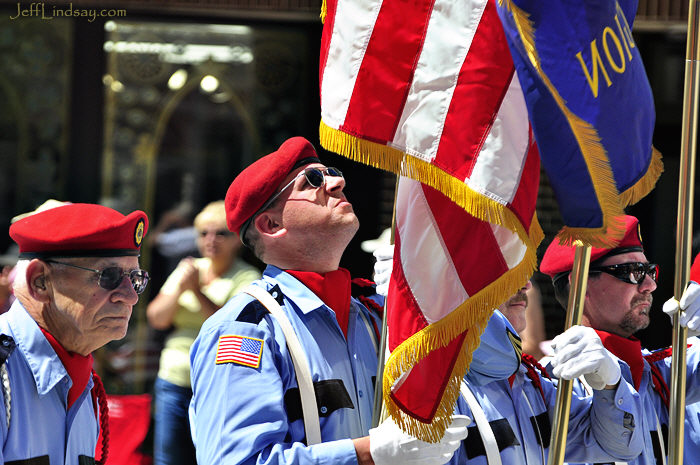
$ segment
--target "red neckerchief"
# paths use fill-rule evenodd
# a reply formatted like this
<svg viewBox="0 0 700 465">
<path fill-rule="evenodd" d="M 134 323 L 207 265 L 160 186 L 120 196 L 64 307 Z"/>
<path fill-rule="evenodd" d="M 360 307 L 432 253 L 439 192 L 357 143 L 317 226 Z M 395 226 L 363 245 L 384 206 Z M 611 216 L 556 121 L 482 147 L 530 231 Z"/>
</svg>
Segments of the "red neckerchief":
<svg viewBox="0 0 700 465">
<path fill-rule="evenodd" d="M 612 353 L 629 365 L 631 372 L 635 389 L 638 390 L 639 388 L 644 367 L 644 363 L 641 348 L 641 341 L 634 337 L 624 338 L 620 336 L 603 331 L 596 330 L 604 346 Z"/>
<path fill-rule="evenodd" d="M 79 354 L 67 351 L 51 334 L 42 328 L 40 328 L 42 332 L 58 356 L 73 382 L 68 394 L 68 400 L 67 411 L 82 393 L 87 385 L 93 365 L 93 358 L 91 354 L 87 356 L 83 356 Z"/>
<path fill-rule="evenodd" d="M 347 334 L 351 293 L 351 277 L 349 271 L 342 268 L 333 271 L 321 274 L 314 272 L 291 270 L 285 270 L 290 274 L 296 278 L 309 288 L 315 294 L 329 307 L 335 312 L 338 323 L 346 338 Z"/>
</svg>

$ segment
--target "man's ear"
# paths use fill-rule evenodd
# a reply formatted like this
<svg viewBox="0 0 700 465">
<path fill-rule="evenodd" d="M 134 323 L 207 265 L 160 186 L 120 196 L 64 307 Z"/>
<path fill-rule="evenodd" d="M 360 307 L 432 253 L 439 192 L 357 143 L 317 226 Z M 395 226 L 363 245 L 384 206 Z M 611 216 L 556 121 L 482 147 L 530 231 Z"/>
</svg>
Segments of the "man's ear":
<svg viewBox="0 0 700 465">
<path fill-rule="evenodd" d="M 26 279 L 28 291 L 33 299 L 43 303 L 48 303 L 50 299 L 48 290 L 49 286 L 48 273 L 48 267 L 46 263 L 37 259 L 33 259 L 26 268 Z"/>
<path fill-rule="evenodd" d="M 254 220 L 254 225 L 261 235 L 274 236 L 284 233 L 285 230 L 282 224 L 281 215 L 269 211 L 265 211 L 258 215 Z"/>
</svg>

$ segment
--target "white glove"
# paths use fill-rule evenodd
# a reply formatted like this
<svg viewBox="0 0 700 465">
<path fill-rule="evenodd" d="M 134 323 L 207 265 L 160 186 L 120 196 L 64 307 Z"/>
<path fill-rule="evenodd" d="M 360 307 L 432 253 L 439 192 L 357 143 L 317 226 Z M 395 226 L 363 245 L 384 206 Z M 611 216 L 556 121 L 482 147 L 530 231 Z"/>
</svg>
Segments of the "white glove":
<svg viewBox="0 0 700 465">
<path fill-rule="evenodd" d="M 552 346 L 554 353 L 551 363 L 554 376 L 563 379 L 574 379 L 582 375 L 593 389 L 599 390 L 603 389 L 608 385 L 614 385 L 619 381 L 621 373 L 618 361 L 613 356 L 603 345 L 598 335 L 592 328 L 580 326 L 574 326 L 553 339 Z"/>
<path fill-rule="evenodd" d="M 378 247 L 373 253 L 376 259 L 374 267 L 374 281 L 376 284 L 376 290 L 377 294 L 387 297 L 389 282 L 393 266 L 394 244 L 387 244 Z"/>
<path fill-rule="evenodd" d="M 662 309 L 671 318 L 682 308 L 682 312 L 679 321 L 680 325 L 688 328 L 688 336 L 696 336 L 700 335 L 700 297 L 700 284 L 690 281 L 681 298 L 680 303 L 673 297 L 664 303 Z"/>
<path fill-rule="evenodd" d="M 369 430 L 370 446 L 370 453 L 376 465 L 441 465 L 449 461 L 468 433 L 467 427 L 471 421 L 469 417 L 462 415 L 452 415 L 452 422 L 439 443 L 430 443 L 419 440 L 403 432 L 390 418 L 375 428 Z"/>
</svg>

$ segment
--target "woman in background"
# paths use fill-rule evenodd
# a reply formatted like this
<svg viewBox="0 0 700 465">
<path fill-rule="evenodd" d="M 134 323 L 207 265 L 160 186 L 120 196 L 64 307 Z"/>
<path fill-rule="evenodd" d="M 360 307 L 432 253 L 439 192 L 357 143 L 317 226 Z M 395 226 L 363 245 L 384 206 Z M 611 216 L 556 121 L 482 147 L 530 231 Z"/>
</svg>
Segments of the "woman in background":
<svg viewBox="0 0 700 465">
<path fill-rule="evenodd" d="M 203 322 L 214 313 L 235 294 L 243 290 L 248 284 L 262 276 L 257 269 L 238 258 L 241 243 L 237 235 L 227 230 L 224 200 L 209 203 L 195 218 L 194 225 L 197 232 L 197 245 L 202 258 L 189 257 L 182 259 L 163 285 L 158 294 L 148 306 L 147 317 L 151 326 L 156 329 L 175 328 L 166 340 L 161 354 L 158 376 L 154 385 L 155 397 L 154 457 L 155 465 L 190 465 L 196 463 L 195 452 L 190 433 L 188 417 L 188 408 L 192 393 L 190 379 L 189 350 Z"/>
</svg>

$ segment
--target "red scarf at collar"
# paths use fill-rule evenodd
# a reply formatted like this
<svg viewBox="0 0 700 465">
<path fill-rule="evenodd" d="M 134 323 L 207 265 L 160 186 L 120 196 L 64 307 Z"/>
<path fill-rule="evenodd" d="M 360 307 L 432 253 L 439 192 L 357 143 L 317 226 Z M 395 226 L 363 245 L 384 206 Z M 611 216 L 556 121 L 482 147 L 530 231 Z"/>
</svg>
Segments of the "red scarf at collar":
<svg viewBox="0 0 700 465">
<path fill-rule="evenodd" d="M 42 328 L 40 328 L 42 332 L 58 356 L 73 382 L 68 394 L 68 400 L 67 411 L 82 393 L 87 385 L 93 365 L 93 358 L 91 354 L 84 356 L 73 352 L 69 352 L 48 332 Z"/>
<path fill-rule="evenodd" d="M 342 268 L 333 271 L 321 274 L 314 272 L 291 270 L 285 270 L 304 284 L 329 307 L 335 312 L 338 323 L 345 336 L 347 337 L 347 333 L 351 293 L 351 277 L 349 271 Z"/>
<path fill-rule="evenodd" d="M 613 354 L 627 363 L 630 367 L 635 389 L 639 389 L 644 366 L 643 356 L 641 350 L 641 341 L 634 337 L 624 338 L 620 336 L 603 331 L 596 330 L 604 346 Z"/>
</svg>

